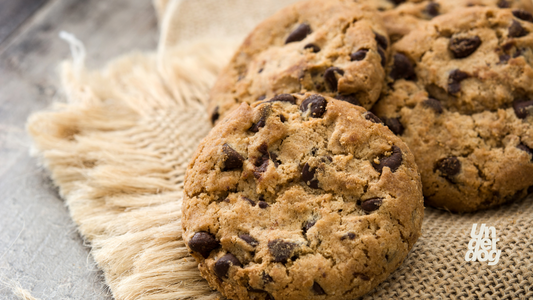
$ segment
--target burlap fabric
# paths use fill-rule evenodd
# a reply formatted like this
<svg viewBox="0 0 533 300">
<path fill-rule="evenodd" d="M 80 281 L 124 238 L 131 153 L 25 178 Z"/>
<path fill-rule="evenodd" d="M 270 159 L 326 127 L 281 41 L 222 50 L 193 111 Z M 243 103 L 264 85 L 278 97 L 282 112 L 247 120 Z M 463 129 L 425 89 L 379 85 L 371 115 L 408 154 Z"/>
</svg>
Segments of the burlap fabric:
<svg viewBox="0 0 533 300">
<path fill-rule="evenodd" d="M 73 41 L 74 61 L 62 63 L 61 76 L 66 102 L 29 117 L 28 130 L 34 139 L 36 152 L 48 169 L 82 235 L 92 247 L 91 252 L 102 271 L 115 299 L 210 299 L 218 297 L 200 276 L 195 261 L 188 254 L 181 237 L 180 212 L 184 174 L 186 166 L 198 143 L 211 129 L 204 109 L 207 93 L 217 74 L 228 61 L 239 40 L 260 20 L 293 1 L 283 0 L 193 0 L 179 1 L 157 0 L 156 4 L 161 20 L 161 41 L 157 52 L 146 54 L 129 54 L 113 61 L 102 71 L 87 71 L 83 65 L 83 49 Z M 450 298 L 467 299 L 490 298 L 533 299 L 533 196 L 520 202 L 477 214 L 457 215 L 432 209 L 426 209 L 422 235 L 402 266 L 377 288 L 363 298 Z M 485 262 L 466 262 L 464 258 L 473 223 L 484 223 L 497 229 L 497 246 L 502 252 L 499 263 L 491 267 Z"/>
</svg>

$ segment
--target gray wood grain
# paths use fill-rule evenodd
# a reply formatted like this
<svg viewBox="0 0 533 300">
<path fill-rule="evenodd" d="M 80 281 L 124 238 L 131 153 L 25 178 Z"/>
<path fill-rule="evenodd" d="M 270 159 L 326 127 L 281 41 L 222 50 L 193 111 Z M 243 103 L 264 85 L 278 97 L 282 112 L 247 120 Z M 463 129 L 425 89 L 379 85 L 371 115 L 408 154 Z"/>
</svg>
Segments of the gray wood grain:
<svg viewBox="0 0 533 300">
<path fill-rule="evenodd" d="M 0 3 L 0 44 L 15 31 L 28 18 L 48 0 L 1 0 Z"/>
<path fill-rule="evenodd" d="M 150 0 L 116 0 L 112 1 L 90 0 L 51 0 L 39 10 L 5 42 L 0 44 L 0 299 L 16 299 L 8 285 L 16 283 L 40 299 L 111 299 L 101 276 L 89 254 L 90 250 L 79 236 L 64 204 L 45 171 L 29 153 L 31 142 L 24 129 L 27 117 L 33 112 L 43 109 L 62 97 L 56 71 L 59 61 L 70 58 L 69 46 L 57 36 L 63 30 L 74 33 L 87 47 L 87 65 L 93 68 L 100 67 L 110 59 L 133 49 L 144 51 L 155 49 L 157 38 L 157 27 L 155 14 Z"/>
</svg>

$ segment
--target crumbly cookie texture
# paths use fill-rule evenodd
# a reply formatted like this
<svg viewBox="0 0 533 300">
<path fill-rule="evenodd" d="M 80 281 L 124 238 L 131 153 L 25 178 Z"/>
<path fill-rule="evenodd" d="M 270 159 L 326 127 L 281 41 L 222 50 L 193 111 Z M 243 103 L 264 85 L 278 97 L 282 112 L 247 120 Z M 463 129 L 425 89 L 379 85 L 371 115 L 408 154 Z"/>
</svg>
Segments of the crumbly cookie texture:
<svg viewBox="0 0 533 300">
<path fill-rule="evenodd" d="M 525 11 L 493 8 L 470 8 L 460 12 L 438 17 L 419 30 L 412 32 L 393 45 L 393 56 L 389 71 L 390 88 L 373 108 L 374 113 L 398 135 L 405 141 L 413 152 L 421 172 L 425 199 L 427 204 L 457 212 L 471 212 L 496 206 L 526 196 L 533 183 L 533 16 Z"/>
<path fill-rule="evenodd" d="M 257 26 L 242 44 L 225 70 L 221 73 L 210 94 L 209 110 L 213 124 L 242 102 L 251 103 L 283 93 L 316 92 L 355 104 L 359 104 L 368 109 L 373 105 L 380 95 L 385 78 L 383 65 L 387 62 L 389 50 L 388 36 L 380 18 L 374 8 L 356 3 L 352 0 L 311 0 L 297 3 L 280 11 Z"/>
<path fill-rule="evenodd" d="M 533 4 L 531 0 L 430 0 L 358 0 L 358 1 L 372 6 L 382 12 L 380 14 L 383 19 L 384 24 L 392 41 L 396 41 L 435 17 L 441 15 L 462 10 L 468 7 L 478 6 L 481 7 L 493 7 L 519 9 L 524 10 L 529 12 L 533 12 Z"/>
<path fill-rule="evenodd" d="M 423 211 L 423 201 L 419 174 L 410 149 L 372 114 L 360 107 L 328 97 L 309 93 L 289 95 L 284 94 L 250 106 L 245 102 L 218 124 L 202 142 L 187 170 L 183 211 L 184 240 L 198 263 L 202 276 L 225 296 L 232 299 L 352 299 L 373 289 L 401 264 L 420 234 Z"/>
</svg>

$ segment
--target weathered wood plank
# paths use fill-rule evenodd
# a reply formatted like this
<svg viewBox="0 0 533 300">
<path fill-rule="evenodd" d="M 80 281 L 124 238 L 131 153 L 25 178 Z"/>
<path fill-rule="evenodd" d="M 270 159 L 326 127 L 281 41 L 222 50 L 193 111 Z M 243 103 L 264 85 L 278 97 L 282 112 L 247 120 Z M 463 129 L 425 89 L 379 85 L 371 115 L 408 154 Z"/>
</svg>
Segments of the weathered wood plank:
<svg viewBox="0 0 533 300">
<path fill-rule="evenodd" d="M 30 140 L 24 129 L 28 115 L 44 108 L 61 95 L 56 69 L 61 60 L 70 58 L 69 46 L 57 36 L 63 30 L 74 33 L 87 47 L 87 65 L 98 68 L 111 58 L 134 49 L 145 51 L 155 49 L 157 38 L 156 16 L 149 0 L 116 0 L 112 1 L 90 0 L 51 0 L 39 10 L 5 42 L 0 45 L 0 283 L 12 279 L 40 299 L 110 299 L 101 277 L 89 255 L 89 250 L 80 239 L 64 205 L 45 173 L 29 155 Z M 0 284 L 0 299 L 16 299 L 9 289 Z M 2 6 L 6 0 L 0 0 L 0 14 L 4 13 Z"/>
<path fill-rule="evenodd" d="M 2 0 L 0 3 L 0 44 L 11 34 L 29 17 L 40 7 L 48 0 Z"/>
</svg>

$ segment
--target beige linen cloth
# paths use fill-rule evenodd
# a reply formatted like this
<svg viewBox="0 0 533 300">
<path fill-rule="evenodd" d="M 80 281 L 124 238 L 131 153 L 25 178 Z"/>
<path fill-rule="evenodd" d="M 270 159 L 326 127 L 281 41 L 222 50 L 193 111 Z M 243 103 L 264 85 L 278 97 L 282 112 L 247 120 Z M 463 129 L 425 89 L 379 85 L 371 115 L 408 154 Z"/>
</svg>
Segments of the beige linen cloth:
<svg viewBox="0 0 533 300">
<path fill-rule="evenodd" d="M 27 128 L 34 140 L 35 152 L 49 171 L 82 235 L 92 247 L 91 253 L 101 269 L 115 299 L 213 299 L 219 297 L 200 276 L 196 262 L 188 254 L 181 236 L 181 212 L 183 181 L 187 164 L 197 145 L 211 128 L 205 106 L 209 89 L 245 34 L 258 22 L 294 0 L 156 0 L 155 4 L 161 24 L 161 39 L 157 52 L 145 54 L 135 53 L 126 55 L 110 62 L 104 70 L 90 71 L 83 66 L 83 47 L 72 39 L 74 60 L 62 64 L 60 74 L 66 101 L 30 117 Z M 410 297 L 435 299 L 448 298 L 471 299 L 488 298 L 533 299 L 533 196 L 520 202 L 476 214 L 458 215 L 427 208 L 423 225 L 423 234 L 401 267 L 376 289 L 366 295 L 365 299 L 398 299 Z M 465 256 L 473 223 L 496 227 L 497 249 L 502 251 L 499 262 L 491 267 L 485 262 L 465 262 Z"/>
</svg>

